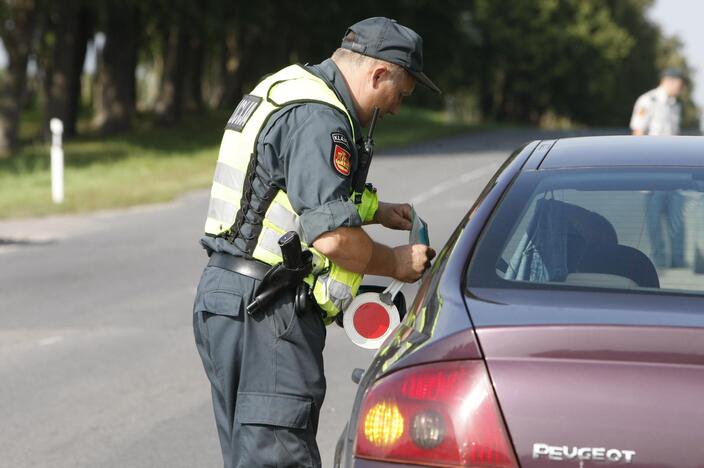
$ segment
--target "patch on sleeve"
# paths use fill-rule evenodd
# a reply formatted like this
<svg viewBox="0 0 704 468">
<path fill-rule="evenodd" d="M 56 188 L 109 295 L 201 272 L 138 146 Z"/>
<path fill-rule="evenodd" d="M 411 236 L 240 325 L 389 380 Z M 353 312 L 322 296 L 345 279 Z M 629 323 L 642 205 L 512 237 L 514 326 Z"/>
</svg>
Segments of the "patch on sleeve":
<svg viewBox="0 0 704 468">
<path fill-rule="evenodd" d="M 346 177 L 350 175 L 352 168 L 351 153 L 349 143 L 347 138 L 343 133 L 337 132 L 333 132 L 331 135 L 332 144 L 331 157 L 331 162 L 334 169 L 340 174 Z"/>
<path fill-rule="evenodd" d="M 241 132 L 246 124 L 260 104 L 263 98 L 250 95 L 245 95 L 239 103 L 232 114 L 227 123 L 226 128 L 234 131 Z"/>
<path fill-rule="evenodd" d="M 637 111 L 637 116 L 641 118 L 645 117 L 647 115 L 648 111 L 647 107 L 645 106 L 640 106 L 638 110 Z"/>
<path fill-rule="evenodd" d="M 340 144 L 344 146 L 349 149 L 350 147 L 347 137 L 344 134 L 340 132 L 333 132 L 332 134 L 331 132 L 331 137 L 333 144 Z"/>
</svg>

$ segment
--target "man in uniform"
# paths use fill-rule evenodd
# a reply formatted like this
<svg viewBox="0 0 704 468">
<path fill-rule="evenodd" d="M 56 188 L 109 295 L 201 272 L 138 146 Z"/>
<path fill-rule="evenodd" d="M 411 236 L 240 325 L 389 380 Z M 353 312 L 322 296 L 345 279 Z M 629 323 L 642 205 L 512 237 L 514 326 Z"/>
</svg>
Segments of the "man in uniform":
<svg viewBox="0 0 704 468">
<path fill-rule="evenodd" d="M 683 194 L 675 190 L 653 191 L 647 195 L 646 206 L 647 228 L 652 247 L 654 264 L 659 268 L 668 267 L 678 268 L 684 266 Z M 630 127 L 634 135 L 678 135 L 680 130 L 681 107 L 677 100 L 684 84 L 682 72 L 674 67 L 664 70 L 658 87 L 643 94 L 636 101 L 630 123 Z M 670 260 L 666 258 L 661 222 L 665 223 L 670 238 Z"/>
<path fill-rule="evenodd" d="M 361 127 L 369 125 L 377 107 L 381 116 L 396 113 L 417 82 L 440 92 L 422 71 L 422 39 L 412 30 L 386 18 L 369 18 L 350 27 L 333 57 L 315 66 L 290 66 L 265 79 L 238 104 L 225 129 L 215 173 L 203 245 L 211 258 L 199 282 L 194 308 L 194 331 L 197 347 L 211 385 L 214 411 L 225 467 L 320 467 L 320 457 L 315 440 L 319 414 L 326 390 L 322 354 L 326 333 L 325 326 L 350 303 L 365 272 L 411 282 L 420 278 L 436 252 L 424 245 L 404 245 L 393 248 L 372 241 L 360 225 L 375 222 L 391 229 L 411 229 L 411 206 L 378 202 L 375 189 L 367 184 L 362 193 L 353 191 L 363 157 Z M 297 289 L 280 291 L 270 303 L 253 312 L 248 310 L 266 273 L 283 259 L 277 240 L 288 231 L 299 233 L 302 246 L 313 252 L 312 271 L 305 279 L 309 300 L 301 300 Z"/>
<path fill-rule="evenodd" d="M 682 73 L 678 68 L 667 68 L 662 74 L 659 86 L 641 95 L 636 101 L 630 123 L 630 127 L 634 135 L 678 135 L 680 130 L 681 107 L 677 99 L 684 85 Z"/>
</svg>

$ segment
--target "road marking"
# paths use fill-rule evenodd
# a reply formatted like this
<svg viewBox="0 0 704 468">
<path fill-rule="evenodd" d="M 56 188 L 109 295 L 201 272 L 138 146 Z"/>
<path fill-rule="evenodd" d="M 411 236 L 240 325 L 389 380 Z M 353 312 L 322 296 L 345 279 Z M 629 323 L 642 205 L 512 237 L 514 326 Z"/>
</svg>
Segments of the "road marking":
<svg viewBox="0 0 704 468">
<path fill-rule="evenodd" d="M 470 181 L 482 178 L 495 172 L 501 164 L 491 164 L 465 173 L 453 179 L 447 180 L 417 195 L 410 199 L 409 203 L 416 205 L 423 203 L 432 198 L 444 192 Z"/>
<path fill-rule="evenodd" d="M 43 338 L 36 343 L 40 346 L 46 346 L 54 344 L 59 342 L 63 340 L 65 338 L 62 336 L 50 336 L 52 337 Z"/>
</svg>

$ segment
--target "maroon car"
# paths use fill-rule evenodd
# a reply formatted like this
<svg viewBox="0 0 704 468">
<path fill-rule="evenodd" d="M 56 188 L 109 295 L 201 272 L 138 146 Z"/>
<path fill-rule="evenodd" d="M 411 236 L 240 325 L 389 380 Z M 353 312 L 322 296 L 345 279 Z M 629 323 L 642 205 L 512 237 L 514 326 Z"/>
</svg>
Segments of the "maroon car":
<svg viewBox="0 0 704 468">
<path fill-rule="evenodd" d="M 339 441 L 334 459 L 337 467 L 576 467 L 604 466 L 704 468 L 704 212 L 704 138 L 612 136 L 535 141 L 517 150 L 495 175 L 438 256 L 400 326 L 383 345 L 362 377 L 351 417 Z"/>
</svg>

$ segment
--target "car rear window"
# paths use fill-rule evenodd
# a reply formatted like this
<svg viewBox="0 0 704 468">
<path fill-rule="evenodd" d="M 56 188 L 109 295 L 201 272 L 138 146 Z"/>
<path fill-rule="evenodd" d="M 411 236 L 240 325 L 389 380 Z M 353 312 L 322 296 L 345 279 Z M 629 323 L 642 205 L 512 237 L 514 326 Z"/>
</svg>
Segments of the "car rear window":
<svg viewBox="0 0 704 468">
<path fill-rule="evenodd" d="M 468 274 L 468 287 L 590 289 L 629 291 L 636 293 L 704 295 L 704 170 L 700 168 L 636 168 L 632 167 L 533 171 L 522 174 L 509 190 L 484 230 L 471 262 Z"/>
</svg>

